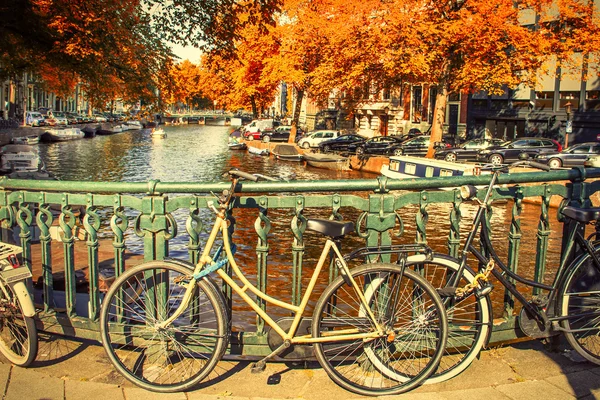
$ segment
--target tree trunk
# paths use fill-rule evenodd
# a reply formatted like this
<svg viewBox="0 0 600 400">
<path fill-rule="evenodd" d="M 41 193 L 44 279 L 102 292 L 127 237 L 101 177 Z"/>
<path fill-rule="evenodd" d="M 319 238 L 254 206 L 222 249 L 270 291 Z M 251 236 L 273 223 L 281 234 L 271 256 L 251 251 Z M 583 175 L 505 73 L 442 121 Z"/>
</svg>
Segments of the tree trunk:
<svg viewBox="0 0 600 400">
<path fill-rule="evenodd" d="M 443 127 L 445 120 L 448 88 L 446 84 L 442 83 L 439 87 L 436 97 L 434 112 L 433 117 L 434 115 L 431 132 L 429 147 L 428 151 L 425 157 L 428 158 L 434 158 L 435 151 L 434 146 L 436 142 L 441 142 L 443 134 Z"/>
<path fill-rule="evenodd" d="M 253 118 L 256 118 L 257 116 L 257 109 L 255 97 L 252 95 L 251 94 L 250 99 L 252 110 Z"/>
<path fill-rule="evenodd" d="M 293 116 L 291 126 L 291 130 L 289 138 L 287 143 L 295 143 L 296 136 L 297 134 L 297 130 L 302 103 L 304 94 L 304 90 L 297 90 L 297 96 L 294 108 Z"/>
</svg>

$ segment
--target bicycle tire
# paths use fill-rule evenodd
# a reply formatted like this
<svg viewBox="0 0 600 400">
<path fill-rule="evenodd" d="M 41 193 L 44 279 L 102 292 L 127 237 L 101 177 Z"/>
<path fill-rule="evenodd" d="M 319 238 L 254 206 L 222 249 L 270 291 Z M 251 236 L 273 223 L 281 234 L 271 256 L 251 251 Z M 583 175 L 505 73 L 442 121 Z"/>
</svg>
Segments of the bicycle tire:
<svg viewBox="0 0 600 400">
<path fill-rule="evenodd" d="M 344 389 L 363 395 L 396 395 L 417 387 L 435 371 L 442 356 L 447 336 L 447 321 L 442 302 L 434 288 L 422 277 L 407 269 L 403 271 L 399 266 L 392 264 L 367 264 L 351 270 L 352 278 L 369 293 L 370 307 L 376 318 L 388 328 L 383 336 L 374 340 L 352 339 L 314 344 L 316 358 L 332 380 Z M 361 331 L 374 328 L 363 305 L 348 279 L 341 275 L 326 288 L 315 306 L 312 324 L 313 337 L 323 337 L 338 329 L 354 329 Z M 389 299 L 394 300 L 393 309 L 389 308 Z"/>
<path fill-rule="evenodd" d="M 562 325 L 565 330 L 564 334 L 569 344 L 582 356 L 589 361 L 600 365 L 600 273 L 596 268 L 590 255 L 586 253 L 582 256 L 575 259 L 568 268 L 569 272 L 558 297 L 560 303 L 558 308 L 563 318 Z M 600 249 L 595 249 L 596 255 L 600 257 Z M 582 330 L 578 332 L 568 332 L 571 330 Z"/>
<path fill-rule="evenodd" d="M 0 312 L 0 352 L 14 365 L 25 367 L 30 365 L 35 359 L 37 355 L 38 345 L 38 336 L 34 318 L 25 316 L 23 312 L 22 306 L 17 296 L 9 285 L 3 285 L 3 290 L 0 290 L 0 304 L 4 311 Z"/>
<path fill-rule="evenodd" d="M 446 309 L 448 316 L 449 335 L 444 354 L 437 370 L 425 383 L 430 384 L 443 382 L 460 374 L 476 359 L 482 348 L 486 345 L 492 330 L 492 307 L 489 296 L 478 296 L 473 294 L 447 304 Z M 451 277 L 458 271 L 459 263 L 453 258 L 443 255 L 435 255 L 430 261 L 423 255 L 415 255 L 407 258 L 406 266 L 418 272 L 437 289 L 443 288 Z M 466 265 L 457 286 L 462 287 L 473 282 L 476 273 Z"/>
<path fill-rule="evenodd" d="M 184 266 L 164 261 L 151 261 L 128 270 L 117 279 L 108 291 L 101 308 L 100 323 L 102 344 L 115 368 L 129 381 L 145 389 L 162 393 L 167 393 L 187 390 L 195 386 L 210 374 L 226 350 L 229 336 L 229 325 L 223 298 L 212 282 L 205 278 L 197 282 L 193 302 L 175 322 L 163 329 L 157 329 L 157 324 L 173 315 L 185 292 L 185 288 L 174 283 L 177 277 L 190 276 L 192 271 Z"/>
</svg>

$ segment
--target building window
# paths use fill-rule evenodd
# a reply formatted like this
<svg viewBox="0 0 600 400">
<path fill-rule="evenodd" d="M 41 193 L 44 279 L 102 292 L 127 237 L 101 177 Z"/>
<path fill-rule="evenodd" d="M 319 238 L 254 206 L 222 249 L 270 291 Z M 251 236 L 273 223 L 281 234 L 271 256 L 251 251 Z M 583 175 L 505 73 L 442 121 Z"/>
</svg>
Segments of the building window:
<svg viewBox="0 0 600 400">
<path fill-rule="evenodd" d="M 586 110 L 591 111 L 600 111 L 600 90 L 594 90 L 590 91 L 587 91 L 586 94 L 585 106 Z"/>
<path fill-rule="evenodd" d="M 560 92 L 560 101 L 559 108 L 561 109 L 565 109 L 565 104 L 569 103 L 571 104 L 571 108 L 572 110 L 576 110 L 579 108 L 580 100 L 579 92 L 575 91 L 572 91 L 568 92 Z"/>
<path fill-rule="evenodd" d="M 486 110 L 488 106 L 487 105 L 487 100 L 477 99 L 473 99 L 472 102 L 472 106 L 474 110 Z"/>
<path fill-rule="evenodd" d="M 413 112 L 413 122 L 420 123 L 422 119 L 422 86 L 413 86 L 413 100 L 412 104 Z"/>
<path fill-rule="evenodd" d="M 460 101 L 460 94 L 458 93 L 453 93 L 448 96 L 448 101 L 452 102 L 456 102 Z"/>
<path fill-rule="evenodd" d="M 553 110 L 554 92 L 552 91 L 546 91 L 544 92 L 536 92 L 536 108 L 540 109 Z"/>
</svg>

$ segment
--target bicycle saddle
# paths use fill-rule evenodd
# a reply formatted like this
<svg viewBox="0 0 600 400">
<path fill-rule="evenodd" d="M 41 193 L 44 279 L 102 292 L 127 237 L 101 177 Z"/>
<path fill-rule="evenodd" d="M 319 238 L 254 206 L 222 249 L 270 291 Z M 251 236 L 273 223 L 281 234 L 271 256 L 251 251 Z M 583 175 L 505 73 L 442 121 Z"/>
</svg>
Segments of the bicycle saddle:
<svg viewBox="0 0 600 400">
<path fill-rule="evenodd" d="M 571 206 L 567 206 L 562 210 L 562 214 L 567 217 L 577 221 L 582 222 L 588 223 L 588 222 L 600 219 L 600 208 L 579 208 Z"/>
<path fill-rule="evenodd" d="M 343 222 L 324 219 L 308 219 L 306 229 L 317 232 L 329 237 L 335 238 L 342 237 L 347 234 L 354 230 L 354 223 L 347 221 Z"/>
</svg>

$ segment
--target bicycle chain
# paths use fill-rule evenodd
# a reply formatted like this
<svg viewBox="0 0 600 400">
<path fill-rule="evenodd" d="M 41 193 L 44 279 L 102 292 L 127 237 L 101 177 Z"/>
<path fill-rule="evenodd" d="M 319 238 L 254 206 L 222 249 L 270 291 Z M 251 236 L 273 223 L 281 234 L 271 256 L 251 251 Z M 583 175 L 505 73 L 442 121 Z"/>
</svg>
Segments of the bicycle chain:
<svg viewBox="0 0 600 400">
<path fill-rule="evenodd" d="M 480 279 L 481 280 L 488 283 L 490 273 L 491 273 L 495 266 L 495 263 L 493 259 L 490 259 L 483 272 L 476 274 L 472 282 L 466 285 L 462 288 L 457 288 L 455 293 L 457 297 L 464 297 L 469 294 L 473 292 L 474 288 L 475 290 L 479 284 Z"/>
</svg>

